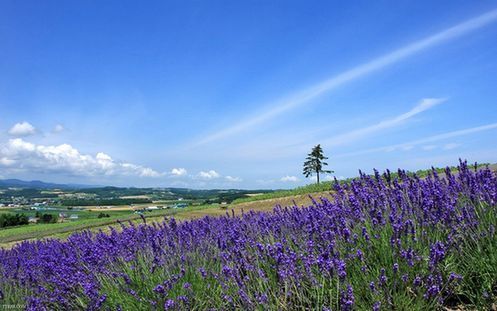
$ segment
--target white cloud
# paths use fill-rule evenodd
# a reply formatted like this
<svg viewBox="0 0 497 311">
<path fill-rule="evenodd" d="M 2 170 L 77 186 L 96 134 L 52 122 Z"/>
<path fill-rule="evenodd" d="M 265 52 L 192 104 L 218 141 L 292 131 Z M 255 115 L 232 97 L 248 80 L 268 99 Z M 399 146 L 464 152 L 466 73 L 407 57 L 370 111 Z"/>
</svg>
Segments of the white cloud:
<svg viewBox="0 0 497 311">
<path fill-rule="evenodd" d="M 300 180 L 295 176 L 287 176 L 289 175 L 282 177 L 280 180 L 280 181 L 285 182 L 297 182 Z"/>
<path fill-rule="evenodd" d="M 322 175 L 322 180 L 325 181 L 334 181 L 335 177 L 336 176 L 330 175 L 324 175 L 323 177 Z M 341 180 L 340 178 L 344 179 L 343 178 L 343 176 L 340 176 L 336 178 L 340 180 Z"/>
<path fill-rule="evenodd" d="M 456 148 L 460 146 L 461 146 L 461 144 L 455 143 L 448 143 L 443 146 L 444 151 L 445 150 L 451 150 Z"/>
<path fill-rule="evenodd" d="M 114 161 L 109 155 L 99 152 L 95 156 L 83 154 L 69 144 L 64 144 L 53 146 L 36 145 L 19 138 L 11 139 L 0 148 L 0 165 L 4 166 L 10 169 L 41 172 L 55 172 L 83 176 L 97 176 L 101 175 L 108 176 L 126 176 L 157 177 L 165 175 L 150 168 L 130 163 Z"/>
<path fill-rule="evenodd" d="M 24 122 L 17 123 L 12 127 L 9 129 L 8 133 L 13 136 L 17 136 L 20 137 L 32 135 L 36 133 L 36 130 L 34 126 L 33 126 L 29 123 L 24 121 Z"/>
<path fill-rule="evenodd" d="M 336 177 L 330 174 L 320 174 L 320 181 L 334 181 L 335 178 Z M 317 182 L 317 176 L 315 175 L 311 176 L 309 178 L 311 182 Z M 336 178 L 339 180 L 341 180 L 342 179 L 339 179 L 344 177 L 342 176 Z"/>
<path fill-rule="evenodd" d="M 230 176 L 228 175 L 224 176 L 214 170 L 201 171 L 195 175 L 188 175 L 186 168 L 173 168 L 169 174 L 170 176 L 177 177 L 188 177 L 188 180 L 192 180 L 195 181 L 194 185 L 198 187 L 206 187 L 208 181 L 211 186 L 213 181 L 218 183 L 224 181 L 230 183 L 234 183 L 243 182 L 242 178 L 234 176 Z"/>
<path fill-rule="evenodd" d="M 0 159 L 0 165 L 3 166 L 10 166 L 16 163 L 16 161 L 8 158 L 7 157 L 3 157 L 1 158 Z"/>
<path fill-rule="evenodd" d="M 401 149 L 404 151 L 408 151 L 413 149 L 415 147 L 411 145 L 405 145 L 407 146 L 403 146 Z"/>
<path fill-rule="evenodd" d="M 230 182 L 240 182 L 243 180 L 239 177 L 225 176 L 225 179 Z"/>
<path fill-rule="evenodd" d="M 416 54 L 422 51 L 437 45 L 459 37 L 483 27 L 497 20 L 497 10 L 493 10 L 441 31 L 374 59 L 366 63 L 357 66 L 301 91 L 279 100 L 270 109 L 266 109 L 264 112 L 247 119 L 236 122 L 233 126 L 226 128 L 214 133 L 196 143 L 199 144 L 204 144 L 227 137 L 246 130 L 271 119 L 283 113 L 295 108 L 303 105 L 331 90 L 348 82 L 350 82 L 391 65 Z"/>
<path fill-rule="evenodd" d="M 221 175 L 220 174 L 213 170 L 208 170 L 210 171 L 201 171 L 198 175 L 199 178 L 204 179 L 215 179 L 221 177 Z"/>
<path fill-rule="evenodd" d="M 171 175 L 176 176 L 185 176 L 187 174 L 187 170 L 184 168 L 173 168 L 171 171 Z"/>
<path fill-rule="evenodd" d="M 432 150 L 437 148 L 437 146 L 435 145 L 425 145 L 421 147 L 423 150 L 427 151 Z"/>
<path fill-rule="evenodd" d="M 59 133 L 64 131 L 65 129 L 65 127 L 63 125 L 59 124 L 55 125 L 55 126 L 52 131 L 54 133 Z"/>
</svg>

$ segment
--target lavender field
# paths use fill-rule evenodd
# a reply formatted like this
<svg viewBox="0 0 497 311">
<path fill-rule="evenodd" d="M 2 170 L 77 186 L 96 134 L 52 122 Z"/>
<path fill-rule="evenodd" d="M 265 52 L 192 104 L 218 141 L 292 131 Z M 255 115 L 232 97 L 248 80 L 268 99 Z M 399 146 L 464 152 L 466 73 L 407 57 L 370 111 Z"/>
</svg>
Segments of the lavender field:
<svg viewBox="0 0 497 311">
<path fill-rule="evenodd" d="M 178 223 L 173 219 L 159 223 L 135 225 L 123 224 L 122 229 L 96 233 L 86 232 L 73 234 L 66 241 L 54 240 L 21 243 L 9 250 L 0 250 L 0 300 L 2 304 L 20 304 L 31 310 L 231 310 L 235 309 L 254 310 L 420 310 L 449 308 L 490 309 L 497 299 L 497 239 L 495 228 L 497 221 L 497 175 L 489 169 L 472 170 L 463 162 L 455 175 L 448 170 L 443 177 L 434 172 L 431 176 L 421 179 L 399 170 L 395 177 L 388 172 L 372 176 L 364 175 L 348 184 L 335 184 L 333 199 L 317 199 L 311 207 L 276 207 L 272 213 L 246 213 L 241 217 L 210 217 Z"/>
</svg>

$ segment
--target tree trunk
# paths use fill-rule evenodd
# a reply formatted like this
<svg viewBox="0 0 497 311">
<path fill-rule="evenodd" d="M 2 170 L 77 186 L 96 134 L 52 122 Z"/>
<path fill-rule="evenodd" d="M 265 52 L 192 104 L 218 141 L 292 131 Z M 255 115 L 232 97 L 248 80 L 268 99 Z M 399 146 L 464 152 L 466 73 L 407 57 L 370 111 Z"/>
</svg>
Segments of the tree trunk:
<svg viewBox="0 0 497 311">
<path fill-rule="evenodd" d="M 319 172 L 320 171 L 316 171 L 317 175 L 317 184 L 319 184 L 320 183 Z"/>
</svg>

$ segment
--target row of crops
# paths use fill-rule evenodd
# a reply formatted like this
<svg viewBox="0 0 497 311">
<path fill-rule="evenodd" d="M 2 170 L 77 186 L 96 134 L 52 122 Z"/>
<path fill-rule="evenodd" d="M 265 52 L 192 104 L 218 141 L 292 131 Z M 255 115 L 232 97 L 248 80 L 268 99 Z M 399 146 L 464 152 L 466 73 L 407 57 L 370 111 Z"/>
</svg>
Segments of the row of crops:
<svg viewBox="0 0 497 311">
<path fill-rule="evenodd" d="M 23 304 L 31 310 L 108 310 L 157 310 L 212 309 L 351 310 L 355 309 L 384 310 L 423 310 L 450 307 L 470 306 L 483 309 L 488 308 L 497 300 L 497 239 L 495 228 L 497 221 L 497 175 L 488 169 L 471 170 L 463 161 L 455 174 L 448 169 L 442 178 L 435 172 L 423 180 L 399 170 L 394 176 L 387 171 L 383 177 L 376 173 L 372 176 L 363 175 L 347 184 L 335 184 L 335 196 L 330 200 L 317 198 L 313 205 L 305 207 L 278 207 L 271 213 L 248 212 L 241 217 L 210 217 L 178 223 L 172 220 L 151 224 L 123 224 L 122 228 L 100 233 L 83 232 L 74 234 L 65 241 L 56 240 L 24 242 L 9 250 L 0 250 L 0 297 L 3 304 Z"/>
</svg>

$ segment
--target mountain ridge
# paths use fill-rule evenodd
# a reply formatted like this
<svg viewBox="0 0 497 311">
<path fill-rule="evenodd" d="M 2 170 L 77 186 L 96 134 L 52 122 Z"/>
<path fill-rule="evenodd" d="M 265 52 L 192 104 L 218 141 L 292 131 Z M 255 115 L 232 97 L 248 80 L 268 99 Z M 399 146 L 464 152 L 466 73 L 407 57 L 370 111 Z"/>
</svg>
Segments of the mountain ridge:
<svg viewBox="0 0 497 311">
<path fill-rule="evenodd" d="M 5 188 L 11 187 L 20 188 L 25 188 L 48 189 L 75 189 L 96 188 L 100 188 L 105 186 L 97 185 L 73 184 L 64 184 L 45 182 L 38 180 L 34 180 L 28 181 L 17 179 L 0 179 L 0 187 Z"/>
</svg>

